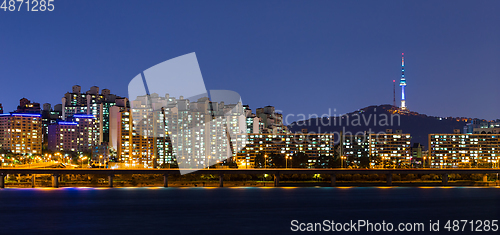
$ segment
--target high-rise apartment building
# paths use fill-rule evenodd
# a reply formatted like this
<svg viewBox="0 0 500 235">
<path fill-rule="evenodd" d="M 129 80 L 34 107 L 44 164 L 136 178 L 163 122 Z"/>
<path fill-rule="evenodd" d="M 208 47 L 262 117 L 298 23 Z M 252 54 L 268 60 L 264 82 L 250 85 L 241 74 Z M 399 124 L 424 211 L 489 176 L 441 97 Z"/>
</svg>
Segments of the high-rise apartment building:
<svg viewBox="0 0 500 235">
<path fill-rule="evenodd" d="M 138 167 L 151 168 L 160 166 L 164 163 L 170 163 L 174 161 L 171 158 L 171 150 L 170 143 L 166 142 L 166 135 L 162 123 L 158 122 L 163 120 L 162 112 L 155 112 L 151 109 L 133 109 L 116 106 L 110 107 L 110 142 L 117 151 L 117 155 L 118 161 L 124 164 L 124 167 Z M 137 119 L 135 123 L 133 121 Z"/>
<path fill-rule="evenodd" d="M 393 131 L 387 131 L 387 133 L 370 134 L 370 149 L 371 167 L 376 168 L 380 167 L 391 168 L 389 167 L 398 168 L 407 168 L 411 167 L 412 152 L 411 151 L 411 134 L 404 134 L 399 130 L 395 133 L 390 133 Z"/>
<path fill-rule="evenodd" d="M 343 165 L 347 168 L 369 167 L 370 159 L 370 134 L 365 132 L 364 134 L 355 134 L 357 135 L 350 134 L 346 135 L 342 134 L 339 136 L 341 137 L 340 144 L 341 142 L 340 156 L 342 157 Z"/>
<path fill-rule="evenodd" d="M 29 100 L 25 98 L 23 98 L 20 100 L 20 104 L 17 108 L 16 113 L 31 113 L 40 114 L 41 109 L 40 108 L 40 104 L 38 103 L 34 103 Z"/>
<path fill-rule="evenodd" d="M 261 133 L 267 133 L 271 134 L 286 133 L 288 132 L 287 128 L 283 123 L 283 118 L 282 114 L 275 111 L 275 107 L 271 106 L 267 106 L 263 108 L 258 108 L 256 111 L 256 116 L 260 118 L 261 122 L 263 123 L 263 127 L 261 131 Z"/>
<path fill-rule="evenodd" d="M 60 104 L 56 105 L 53 110 L 51 104 L 47 103 L 45 103 L 44 105 L 43 103 L 43 108 L 41 113 L 42 121 L 43 142 L 45 148 L 48 144 L 48 136 L 49 134 L 48 129 L 49 125 L 54 124 L 59 120 L 62 119 L 62 105 Z"/>
<path fill-rule="evenodd" d="M 246 132 L 245 116 L 241 104 L 224 104 L 224 102 L 211 102 L 206 97 L 191 101 L 182 97 L 176 98 L 166 95 L 162 98 L 157 93 L 149 96 L 140 96 L 130 103 L 132 108 L 112 107 L 110 115 L 110 144 L 117 149 L 119 161 L 129 166 L 156 167 L 176 161 L 184 168 L 203 168 L 216 163 L 221 162 L 236 155 L 236 151 L 241 148 L 244 143 Z"/>
<path fill-rule="evenodd" d="M 500 156 L 500 134 L 429 134 L 429 157 L 427 165 L 433 168 L 481 168 L 498 167 L 498 163 Z"/>
<path fill-rule="evenodd" d="M 25 155 L 30 154 L 34 155 L 41 154 L 42 150 L 42 132 L 41 115 L 33 113 L 11 113 L 9 114 L 0 114 L 0 147 L 15 154 L 23 154 Z"/>
<path fill-rule="evenodd" d="M 489 121 L 478 119 L 472 119 L 471 121 L 464 126 L 464 130 L 463 133 L 468 134 L 500 134 L 500 119 L 498 119 L 494 121 Z"/>
<path fill-rule="evenodd" d="M 98 143 L 109 142 L 109 111 L 111 107 L 121 103 L 125 108 L 127 105 L 127 99 L 110 93 L 110 89 L 103 89 L 101 93 L 99 93 L 99 87 L 95 86 L 91 87 L 90 90 L 85 93 L 81 93 L 81 87 L 77 85 L 72 87 L 72 92 L 66 93 L 62 99 L 62 119 L 66 119 L 66 117 L 76 114 L 94 115 L 99 130 L 98 137 Z"/>
<path fill-rule="evenodd" d="M 290 133 L 286 134 L 248 134 L 245 147 L 237 153 L 237 162 L 240 167 L 255 167 L 255 156 L 262 154 L 269 155 L 273 154 L 292 155 L 299 153 L 305 153 L 309 158 L 308 163 L 309 167 L 315 165 L 318 157 L 321 156 L 334 156 L 334 138 L 333 134 L 303 134 L 299 133 L 295 134 Z"/>
<path fill-rule="evenodd" d="M 49 125 L 48 149 L 52 151 L 75 152 L 81 153 L 84 152 L 91 153 L 93 147 L 97 145 L 97 136 L 98 132 L 95 118 L 93 115 L 79 114 L 74 114 L 73 116 L 67 117 L 65 121 L 59 121 Z"/>
<path fill-rule="evenodd" d="M 244 105 L 243 107 L 245 114 L 246 120 L 247 132 L 248 134 L 257 133 L 262 133 L 264 128 L 264 124 L 262 121 L 262 119 L 252 112 L 248 105 Z"/>
</svg>

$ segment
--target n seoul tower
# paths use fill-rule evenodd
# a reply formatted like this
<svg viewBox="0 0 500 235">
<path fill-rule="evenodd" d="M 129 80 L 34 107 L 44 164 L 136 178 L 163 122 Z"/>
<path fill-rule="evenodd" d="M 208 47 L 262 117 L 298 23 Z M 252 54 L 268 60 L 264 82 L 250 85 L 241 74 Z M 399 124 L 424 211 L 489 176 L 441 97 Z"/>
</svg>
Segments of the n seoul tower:
<svg viewBox="0 0 500 235">
<path fill-rule="evenodd" d="M 404 73 L 405 72 L 404 65 L 404 53 L 402 53 L 402 73 L 400 81 L 400 86 L 402 90 L 401 107 L 401 109 L 405 110 L 407 109 L 405 99 L 405 93 L 406 81 Z"/>
</svg>

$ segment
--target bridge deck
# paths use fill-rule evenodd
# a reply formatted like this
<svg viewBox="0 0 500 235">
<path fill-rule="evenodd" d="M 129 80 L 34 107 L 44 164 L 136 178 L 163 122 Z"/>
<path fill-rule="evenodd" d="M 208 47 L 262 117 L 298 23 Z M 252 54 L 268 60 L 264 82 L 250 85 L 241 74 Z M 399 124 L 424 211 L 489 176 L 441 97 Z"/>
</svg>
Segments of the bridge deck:
<svg viewBox="0 0 500 235">
<path fill-rule="evenodd" d="M 500 169 L 493 169 L 489 168 L 485 169 L 476 168 L 472 169 L 289 169 L 271 169 L 202 169 L 191 172 L 191 174 L 489 174 L 500 173 Z M 33 169 L 0 168 L 0 174 L 4 175 L 9 174 L 104 174 L 108 175 L 119 174 L 180 174 L 179 169 Z M 185 169 L 191 171 L 192 169 Z"/>
</svg>

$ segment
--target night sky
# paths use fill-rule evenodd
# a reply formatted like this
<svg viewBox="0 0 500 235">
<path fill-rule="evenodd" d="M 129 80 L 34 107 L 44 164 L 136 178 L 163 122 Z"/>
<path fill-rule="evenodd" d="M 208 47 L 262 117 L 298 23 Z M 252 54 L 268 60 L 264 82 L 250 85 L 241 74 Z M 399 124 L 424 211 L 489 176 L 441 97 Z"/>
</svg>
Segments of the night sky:
<svg viewBox="0 0 500 235">
<path fill-rule="evenodd" d="M 285 114 L 325 114 L 332 108 L 332 115 L 353 111 L 366 106 L 393 103 L 393 79 L 398 81 L 401 75 L 401 53 L 405 53 L 407 88 L 407 104 L 410 110 L 437 116 L 460 116 L 493 119 L 500 118 L 500 1 L 237 1 L 70 1 L 56 0 L 54 12 L 8 12 L 0 11 L 0 71 L 1 83 L 0 100 L 6 111 L 13 111 L 22 97 L 41 103 L 60 104 L 62 96 L 76 84 L 81 85 L 84 92 L 94 85 L 125 97 L 129 81 L 145 69 L 169 59 L 192 52 L 196 52 L 207 89 L 235 90 L 252 109 L 272 105 Z M 397 86 L 397 104 L 400 98 L 400 88 Z"/>
</svg>

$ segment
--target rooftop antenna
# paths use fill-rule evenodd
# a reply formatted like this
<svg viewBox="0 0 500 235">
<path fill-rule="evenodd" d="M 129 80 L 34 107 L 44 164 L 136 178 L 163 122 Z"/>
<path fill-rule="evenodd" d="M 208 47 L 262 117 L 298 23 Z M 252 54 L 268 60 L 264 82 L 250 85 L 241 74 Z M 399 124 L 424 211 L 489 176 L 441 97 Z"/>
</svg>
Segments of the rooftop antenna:
<svg viewBox="0 0 500 235">
<path fill-rule="evenodd" d="M 394 108 L 398 107 L 396 105 L 395 90 L 395 80 L 393 80 L 393 108 Z"/>
</svg>

